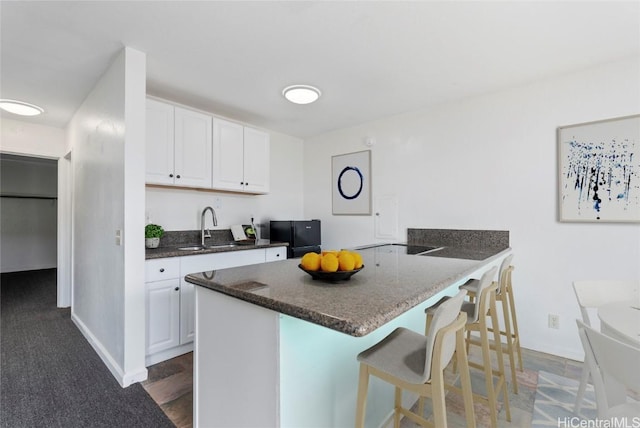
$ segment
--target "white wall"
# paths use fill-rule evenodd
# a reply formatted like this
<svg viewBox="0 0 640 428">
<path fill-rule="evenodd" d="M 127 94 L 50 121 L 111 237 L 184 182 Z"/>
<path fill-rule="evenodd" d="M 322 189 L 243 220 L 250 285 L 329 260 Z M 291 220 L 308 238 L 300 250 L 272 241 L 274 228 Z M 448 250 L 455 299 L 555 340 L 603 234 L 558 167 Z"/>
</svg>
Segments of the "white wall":
<svg viewBox="0 0 640 428">
<path fill-rule="evenodd" d="M 57 161 L 32 158 L 3 157 L 0 161 L 0 193 L 4 196 L 33 196 L 38 198 L 23 198 L 3 197 L 0 204 L 0 272 L 9 272 L 55 268 L 57 261 L 57 241 L 56 237 L 57 223 Z"/>
<path fill-rule="evenodd" d="M 134 169 L 144 170 L 145 77 L 146 71 L 144 54 L 126 47 L 106 71 L 73 117 L 68 128 L 72 157 L 73 181 L 73 273 L 72 318 L 122 386 L 147 378 L 144 363 L 145 327 L 144 283 L 144 245 L 141 236 L 144 224 L 144 208 L 143 204 L 144 176 Z M 118 229 L 123 233 L 123 245 L 116 244 L 115 236 Z"/>
<path fill-rule="evenodd" d="M 345 247 L 374 241 L 374 216 L 332 216 L 330 172 L 332 155 L 364 150 L 364 137 L 374 137 L 376 142 L 372 149 L 373 196 L 397 195 L 400 240 L 406 240 L 406 227 L 510 230 L 515 257 L 514 283 L 522 343 L 527 348 L 578 359 L 583 357 L 574 320 L 580 316 L 571 283 L 576 278 L 640 278 L 640 224 L 583 224 L 559 223 L 557 219 L 557 188 L 556 127 L 640 113 L 640 57 L 576 73 L 534 83 L 529 85 L 381 120 L 320 136 L 305 142 L 304 159 L 304 193 L 315 197 L 304 197 L 304 215 L 323 220 L 323 247 Z M 560 330 L 547 329 L 547 314 L 560 314 Z"/>
<path fill-rule="evenodd" d="M 146 187 L 146 211 L 149 222 L 160 224 L 166 230 L 199 230 L 201 214 L 204 207 L 209 206 L 215 207 L 217 198 L 220 202 L 220 208 L 216 208 L 218 227 L 227 229 L 233 224 L 248 224 L 253 213 L 255 222 L 265 224 L 267 231 L 269 219 L 302 219 L 303 207 L 302 195 L 303 183 L 303 140 L 270 131 L 270 166 L 270 193 L 266 195 L 246 195 L 230 193 L 177 189 L 171 189 Z M 211 224 L 207 217 L 207 225 Z"/>
<path fill-rule="evenodd" d="M 64 129 L 10 119 L 3 117 L 0 121 L 0 151 L 7 153 L 19 154 L 56 159 L 64 155 L 66 147 L 66 137 Z"/>
</svg>

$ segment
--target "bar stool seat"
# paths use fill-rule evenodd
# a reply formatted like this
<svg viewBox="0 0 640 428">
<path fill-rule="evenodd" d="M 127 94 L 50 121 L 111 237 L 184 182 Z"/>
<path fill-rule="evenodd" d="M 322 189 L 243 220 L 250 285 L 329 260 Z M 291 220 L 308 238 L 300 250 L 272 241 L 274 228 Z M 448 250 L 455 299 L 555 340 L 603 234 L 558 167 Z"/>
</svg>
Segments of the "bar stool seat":
<svg viewBox="0 0 640 428">
<path fill-rule="evenodd" d="M 427 337 L 423 335 L 402 327 L 396 329 L 390 334 L 371 348 L 359 354 L 358 360 L 371 366 L 388 373 L 393 373 L 394 376 L 404 381 L 411 383 L 424 383 L 424 378 L 423 373 L 425 365 L 425 351 L 427 344 Z"/>
<path fill-rule="evenodd" d="M 402 390 L 407 390 L 417 394 L 421 397 L 431 397 L 433 401 L 433 411 L 435 426 L 439 428 L 447 426 L 445 399 L 445 387 L 443 371 L 456 352 L 460 367 L 467 426 L 475 427 L 470 379 L 464 348 L 464 328 L 466 321 L 466 314 L 459 312 L 466 292 L 462 291 L 439 307 L 435 314 L 431 329 L 426 336 L 401 327 L 395 330 L 378 343 L 359 354 L 357 358 L 360 363 L 360 371 L 356 415 L 356 427 L 360 428 L 364 426 L 369 375 L 375 376 L 395 386 L 394 426 L 398 427 L 402 415 L 423 426 L 434 426 L 434 424 L 422 416 L 402 407 Z"/>
</svg>

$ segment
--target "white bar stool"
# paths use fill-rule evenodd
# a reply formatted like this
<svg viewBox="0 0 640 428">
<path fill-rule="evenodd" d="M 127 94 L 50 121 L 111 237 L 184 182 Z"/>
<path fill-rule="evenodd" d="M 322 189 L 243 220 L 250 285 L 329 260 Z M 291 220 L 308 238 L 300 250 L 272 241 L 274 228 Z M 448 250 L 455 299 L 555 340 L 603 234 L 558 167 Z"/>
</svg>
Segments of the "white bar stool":
<svg viewBox="0 0 640 428">
<path fill-rule="evenodd" d="M 507 422 L 511 420 L 511 415 L 506 385 L 502 346 L 491 346 L 489 339 L 489 332 L 493 330 L 494 342 L 497 344 L 501 343 L 497 318 L 496 303 L 496 291 L 499 283 L 491 280 L 496 276 L 497 267 L 493 267 L 484 273 L 475 288 L 476 298 L 475 302 L 464 302 L 461 308 L 467 315 L 466 332 L 475 331 L 479 332 L 480 340 L 476 341 L 467 340 L 465 352 L 471 344 L 479 344 L 482 350 L 482 364 L 468 362 L 468 366 L 485 371 L 486 396 L 473 392 L 473 399 L 489 406 L 492 427 L 496 428 L 498 424 L 498 395 L 495 391 L 502 392 Z M 491 361 L 490 352 L 492 348 L 497 353 L 498 370 L 494 370 Z M 427 326 L 429 326 L 434 307 L 426 309 L 427 317 Z M 491 318 L 491 328 L 487 322 L 487 318 Z M 494 385 L 494 377 L 498 378 Z"/>
<path fill-rule="evenodd" d="M 407 390 L 417 394 L 421 397 L 431 397 L 433 402 L 433 413 L 436 428 L 447 428 L 445 400 L 445 386 L 443 372 L 455 352 L 460 370 L 467 426 L 475 428 L 475 419 L 473 409 L 473 400 L 464 342 L 464 331 L 467 315 L 460 311 L 466 292 L 461 290 L 457 295 L 444 302 L 434 312 L 431 326 L 426 336 L 401 327 L 396 329 L 385 338 L 370 348 L 360 353 L 357 358 L 360 364 L 356 417 L 356 428 L 364 427 L 369 375 L 375 376 L 395 386 L 395 398 L 394 427 L 399 427 L 400 415 L 406 416 L 414 422 L 423 426 L 435 426 L 423 416 L 402 407 L 402 390 Z"/>
<path fill-rule="evenodd" d="M 498 287 L 496 291 L 496 301 L 501 303 L 504 325 L 504 329 L 500 328 L 499 333 L 501 337 L 505 337 L 506 343 L 501 343 L 503 348 L 502 352 L 508 354 L 511 371 L 511 384 L 514 394 L 518 394 L 518 386 L 516 370 L 516 363 L 515 359 L 517 354 L 519 366 L 519 371 L 523 371 L 522 353 L 521 350 L 512 284 L 511 279 L 514 268 L 511 263 L 513 259 L 513 253 L 505 258 L 501 264 L 498 277 Z M 459 288 L 467 290 L 470 300 L 473 301 L 477 293 L 478 280 L 471 280 Z M 469 331 L 467 337 L 469 343 L 479 345 L 479 341 L 471 339 Z M 493 326 L 488 331 L 493 332 Z"/>
</svg>

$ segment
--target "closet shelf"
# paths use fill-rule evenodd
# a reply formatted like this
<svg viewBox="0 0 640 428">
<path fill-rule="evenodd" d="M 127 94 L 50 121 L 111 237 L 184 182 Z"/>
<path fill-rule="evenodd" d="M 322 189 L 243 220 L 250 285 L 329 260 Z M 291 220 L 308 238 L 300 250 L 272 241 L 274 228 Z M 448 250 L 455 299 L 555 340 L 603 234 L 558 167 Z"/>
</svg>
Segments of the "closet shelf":
<svg viewBox="0 0 640 428">
<path fill-rule="evenodd" d="M 0 198 L 5 198 L 26 199 L 36 199 L 51 200 L 55 200 L 59 199 L 55 196 L 37 195 L 32 195 L 10 194 L 0 194 Z"/>
</svg>

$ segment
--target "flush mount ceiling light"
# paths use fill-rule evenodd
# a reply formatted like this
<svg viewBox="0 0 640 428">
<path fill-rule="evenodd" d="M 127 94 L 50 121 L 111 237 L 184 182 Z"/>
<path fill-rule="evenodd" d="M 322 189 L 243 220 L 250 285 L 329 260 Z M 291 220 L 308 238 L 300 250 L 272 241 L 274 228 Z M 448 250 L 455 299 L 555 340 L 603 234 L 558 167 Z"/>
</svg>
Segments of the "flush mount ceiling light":
<svg viewBox="0 0 640 428">
<path fill-rule="evenodd" d="M 297 104 L 307 104 L 315 102 L 321 95 L 321 91 L 317 88 L 307 85 L 292 85 L 283 89 L 282 93 L 285 98 L 291 102 Z"/>
<path fill-rule="evenodd" d="M 0 99 L 0 109 L 4 110 L 11 113 L 23 116 L 35 116 L 41 114 L 45 110 L 38 106 L 28 103 L 20 101 L 8 99 Z"/>
</svg>

